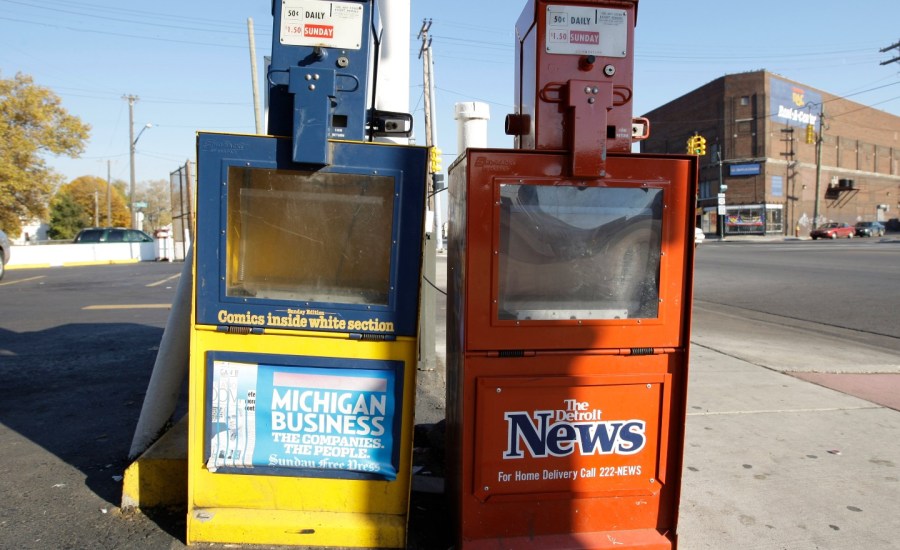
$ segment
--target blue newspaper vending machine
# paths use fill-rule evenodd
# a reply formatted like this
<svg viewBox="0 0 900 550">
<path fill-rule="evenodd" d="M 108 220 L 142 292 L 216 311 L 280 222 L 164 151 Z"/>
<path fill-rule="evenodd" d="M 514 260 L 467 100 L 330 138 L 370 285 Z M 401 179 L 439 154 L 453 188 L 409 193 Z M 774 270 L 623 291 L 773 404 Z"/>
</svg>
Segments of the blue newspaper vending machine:
<svg viewBox="0 0 900 550">
<path fill-rule="evenodd" d="M 272 3 L 276 22 L 269 82 L 269 136 L 199 133 L 198 138 L 198 185 L 190 376 L 188 541 L 356 547 L 404 547 L 410 491 L 417 338 L 428 148 L 374 143 L 375 135 L 409 134 L 410 115 L 376 111 L 372 102 L 376 81 L 368 60 L 376 58 L 381 31 L 373 1 L 330 2 L 314 0 L 282 0 Z"/>
</svg>

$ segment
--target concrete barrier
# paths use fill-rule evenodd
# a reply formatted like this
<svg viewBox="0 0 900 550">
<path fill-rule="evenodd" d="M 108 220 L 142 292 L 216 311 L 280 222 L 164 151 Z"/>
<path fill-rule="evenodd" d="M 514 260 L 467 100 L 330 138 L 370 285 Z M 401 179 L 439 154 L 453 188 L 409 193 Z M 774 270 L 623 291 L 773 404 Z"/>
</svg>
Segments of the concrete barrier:
<svg viewBox="0 0 900 550">
<path fill-rule="evenodd" d="M 12 246 L 10 260 L 6 269 L 16 269 L 121 263 L 157 260 L 155 242 L 132 243 L 101 243 L 67 244 Z"/>
</svg>

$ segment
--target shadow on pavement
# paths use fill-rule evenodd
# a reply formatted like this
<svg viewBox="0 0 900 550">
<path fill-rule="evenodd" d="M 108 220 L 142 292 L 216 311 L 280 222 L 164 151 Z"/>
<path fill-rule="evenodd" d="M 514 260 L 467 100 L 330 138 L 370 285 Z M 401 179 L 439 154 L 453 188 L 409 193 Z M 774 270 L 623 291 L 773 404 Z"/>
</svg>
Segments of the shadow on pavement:
<svg viewBox="0 0 900 550">
<path fill-rule="evenodd" d="M 0 422 L 83 473 L 88 488 L 111 505 L 118 506 L 121 496 L 121 482 L 119 477 L 127 464 L 127 456 L 163 329 L 134 324 L 69 324 L 43 331 L 18 333 L 0 329 L 0 386 L 3 390 L 3 398 L 0 402 Z M 29 464 L 28 449 L 21 448 L 6 459 L 7 464 Z M 36 468 L 47 462 L 46 454 L 33 451 L 32 463 Z"/>
</svg>

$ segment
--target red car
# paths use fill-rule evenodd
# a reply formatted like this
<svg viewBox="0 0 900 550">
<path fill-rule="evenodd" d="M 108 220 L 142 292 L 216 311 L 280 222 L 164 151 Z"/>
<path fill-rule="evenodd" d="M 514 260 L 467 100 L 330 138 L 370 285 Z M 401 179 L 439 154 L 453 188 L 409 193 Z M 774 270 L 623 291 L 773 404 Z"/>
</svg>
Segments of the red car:
<svg viewBox="0 0 900 550">
<path fill-rule="evenodd" d="M 813 240 L 820 238 L 836 239 L 840 237 L 853 238 L 855 234 L 855 228 L 847 223 L 829 222 L 811 231 L 810 235 Z"/>
</svg>

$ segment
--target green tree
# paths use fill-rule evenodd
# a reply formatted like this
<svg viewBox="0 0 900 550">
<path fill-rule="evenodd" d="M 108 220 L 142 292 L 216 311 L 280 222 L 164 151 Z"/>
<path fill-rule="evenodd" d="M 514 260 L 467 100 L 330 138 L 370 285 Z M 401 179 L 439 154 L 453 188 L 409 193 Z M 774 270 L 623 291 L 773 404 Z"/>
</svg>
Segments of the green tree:
<svg viewBox="0 0 900 550">
<path fill-rule="evenodd" d="M 50 227 L 48 231 L 48 236 L 52 239 L 72 239 L 77 234 L 79 230 L 90 224 L 90 219 L 84 210 L 68 192 L 58 192 L 51 203 L 50 212 Z"/>
<path fill-rule="evenodd" d="M 48 154 L 77 157 L 83 152 L 90 128 L 78 118 L 69 114 L 61 105 L 61 100 L 52 91 L 34 84 L 31 77 L 18 73 L 11 79 L 0 78 L 0 228 L 14 238 L 21 234 L 21 219 L 45 218 L 49 200 L 54 188 L 60 181 L 60 176 L 47 166 L 44 156 Z"/>
</svg>

